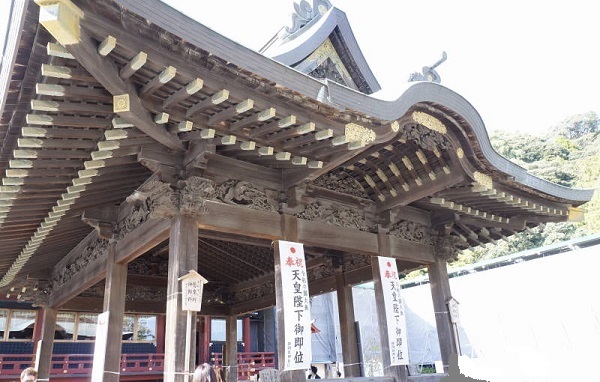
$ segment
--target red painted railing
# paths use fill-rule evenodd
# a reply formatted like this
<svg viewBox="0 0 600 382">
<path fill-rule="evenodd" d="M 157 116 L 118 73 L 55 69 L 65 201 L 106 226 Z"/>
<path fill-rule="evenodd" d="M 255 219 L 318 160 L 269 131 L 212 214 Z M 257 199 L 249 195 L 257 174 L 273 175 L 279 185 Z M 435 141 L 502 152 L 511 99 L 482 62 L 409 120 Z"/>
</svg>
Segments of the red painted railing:
<svg viewBox="0 0 600 382">
<path fill-rule="evenodd" d="M 28 367 L 33 366 L 34 360 L 34 355 L 30 354 L 16 354 L 4 355 L 0 354 L 0 378 L 6 375 L 11 376 L 19 375 L 23 369 Z"/>
<path fill-rule="evenodd" d="M 61 380 L 66 377 L 87 376 L 91 375 L 93 362 L 93 354 L 54 354 L 51 361 L 51 377 L 62 376 Z M 164 354 L 122 354 L 120 372 L 122 377 L 131 374 L 137 375 L 139 381 L 144 374 L 149 375 L 163 374 L 164 366 Z M 243 352 L 238 354 L 238 380 L 243 381 L 248 380 L 262 369 L 275 367 L 275 353 L 269 352 Z M 10 379 L 14 380 L 25 367 L 33 366 L 34 360 L 34 354 L 14 354 L 0 355 L 0 380 Z M 216 366 L 223 366 L 222 353 L 212 353 L 212 363 Z"/>
<path fill-rule="evenodd" d="M 56 354 L 52 356 L 51 365 L 51 376 L 90 375 L 92 371 L 93 359 L 93 354 Z M 164 354 L 123 354 L 121 357 L 120 371 L 122 375 L 133 373 L 138 374 L 160 374 L 164 369 Z M 14 375 L 19 375 L 23 369 L 33 365 L 34 361 L 34 355 L 30 354 L 12 355 L 0 355 L 0 379 L 10 378 L 14 379 Z"/>
<path fill-rule="evenodd" d="M 250 380 L 252 376 L 255 376 L 261 370 L 267 368 L 275 368 L 275 353 L 271 352 L 240 352 L 237 356 L 238 377 L 238 381 Z M 223 366 L 223 358 L 222 353 L 212 353 L 211 358 L 212 364 L 216 366 Z"/>
</svg>

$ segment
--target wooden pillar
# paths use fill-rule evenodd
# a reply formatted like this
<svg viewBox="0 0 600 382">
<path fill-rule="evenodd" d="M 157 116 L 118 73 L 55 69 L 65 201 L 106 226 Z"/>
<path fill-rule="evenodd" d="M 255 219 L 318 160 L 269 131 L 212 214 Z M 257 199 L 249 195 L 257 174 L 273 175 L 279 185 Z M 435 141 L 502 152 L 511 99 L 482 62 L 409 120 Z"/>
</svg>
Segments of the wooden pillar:
<svg viewBox="0 0 600 382">
<path fill-rule="evenodd" d="M 250 319 L 249 317 L 245 317 L 244 319 L 243 317 L 243 336 L 244 348 L 244 352 L 251 352 L 251 330 Z"/>
<path fill-rule="evenodd" d="M 278 366 L 280 373 L 280 382 L 306 382 L 306 370 L 292 370 L 286 371 L 280 370 L 284 367 L 285 361 L 285 350 L 283 347 L 285 343 L 283 302 L 283 296 L 281 273 L 281 266 L 279 252 L 277 249 L 274 254 L 276 305 L 276 319 Z M 298 242 L 297 222 L 297 218 L 291 215 L 283 214 L 281 217 L 281 225 L 284 240 Z"/>
<path fill-rule="evenodd" d="M 41 323 L 41 338 L 37 343 L 35 367 L 38 372 L 38 381 L 49 381 L 51 369 L 51 361 L 53 349 L 53 345 L 57 315 L 57 309 L 46 307 L 42 308 L 43 316 Z"/>
<path fill-rule="evenodd" d="M 344 370 L 344 378 L 361 377 L 360 364 L 360 358 L 356 333 L 352 291 L 352 287 L 345 284 L 345 279 L 344 274 L 340 272 L 336 276 L 336 283 L 338 307 L 340 326 L 341 344 L 343 356 Z"/>
<path fill-rule="evenodd" d="M 226 335 L 225 350 L 223 356 L 223 368 L 225 372 L 225 378 L 226 382 L 235 382 L 238 380 L 237 343 L 237 316 L 231 315 L 226 317 L 225 321 L 226 323 Z"/>
<path fill-rule="evenodd" d="M 157 335 L 156 352 L 164 355 L 165 349 L 165 316 L 161 314 L 160 314 L 158 315 L 157 316 Z"/>
<path fill-rule="evenodd" d="M 120 369 L 124 311 L 125 307 L 127 268 L 127 264 L 118 264 L 115 262 L 116 254 L 116 242 L 111 242 L 108 247 L 107 270 L 105 286 L 103 311 L 108 313 L 107 334 L 106 341 L 96 341 L 95 354 L 104 353 L 104 363 L 94 362 L 94 367 L 101 368 L 101 370 L 93 370 L 92 375 L 102 375 L 103 382 L 119 382 Z M 98 346 L 104 345 L 104 349 L 99 349 Z"/>
<path fill-rule="evenodd" d="M 188 381 L 185 377 L 185 350 L 187 315 L 181 308 L 182 307 L 179 277 L 183 276 L 191 270 L 198 270 L 198 231 L 196 219 L 190 216 L 182 215 L 176 215 L 172 220 L 169 242 L 169 256 L 165 337 L 164 382 L 181 382 Z M 192 331 L 190 349 L 196 349 L 195 325 L 192 325 Z M 190 357 L 189 371 L 193 373 L 195 357 Z M 192 322 L 195 322 L 196 313 L 192 311 Z"/>
<path fill-rule="evenodd" d="M 44 314 L 44 308 L 36 310 L 36 315 L 34 327 L 34 328 L 32 336 L 32 340 L 36 345 L 42 338 L 42 330 Z"/>
<path fill-rule="evenodd" d="M 447 304 L 452 299 L 447 269 L 447 264 L 445 260 L 438 259 L 428 266 L 428 271 L 434 309 L 440 350 L 444 367 L 444 372 L 448 372 L 449 361 L 452 354 L 458 354 L 457 343 L 457 338 L 455 338 L 455 333 Z"/>
<path fill-rule="evenodd" d="M 198 364 L 207 363 L 212 363 L 210 351 L 211 331 L 211 316 L 201 316 L 199 319 L 200 337 L 199 335 L 200 343 L 198 346 L 199 351 L 198 358 Z"/>
</svg>

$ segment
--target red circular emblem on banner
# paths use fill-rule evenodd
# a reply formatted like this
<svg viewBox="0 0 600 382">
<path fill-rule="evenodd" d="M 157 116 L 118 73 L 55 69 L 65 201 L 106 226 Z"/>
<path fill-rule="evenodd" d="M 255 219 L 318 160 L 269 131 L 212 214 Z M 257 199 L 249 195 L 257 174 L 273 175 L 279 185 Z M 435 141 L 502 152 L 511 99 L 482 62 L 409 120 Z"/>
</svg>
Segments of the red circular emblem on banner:
<svg viewBox="0 0 600 382">
<path fill-rule="evenodd" d="M 295 253 L 296 251 L 295 247 L 291 247 L 290 249 L 291 253 Z"/>
</svg>

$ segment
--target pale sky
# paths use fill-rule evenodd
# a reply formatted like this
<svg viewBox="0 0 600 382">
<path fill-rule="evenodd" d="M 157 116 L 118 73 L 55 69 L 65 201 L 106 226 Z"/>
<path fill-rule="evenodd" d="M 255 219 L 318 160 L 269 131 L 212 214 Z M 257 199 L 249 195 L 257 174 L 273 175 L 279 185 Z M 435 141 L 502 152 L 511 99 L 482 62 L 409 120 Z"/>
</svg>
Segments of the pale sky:
<svg viewBox="0 0 600 382">
<path fill-rule="evenodd" d="M 412 72 L 420 72 L 422 67 L 433 65 L 446 50 L 448 58 L 437 70 L 441 77 L 441 84 L 460 94 L 478 110 L 488 130 L 501 130 L 541 132 L 572 115 L 592 111 L 600 113 L 597 91 L 600 87 L 600 75 L 596 73 L 600 59 L 597 24 L 598 20 L 595 2 L 587 0 L 552 1 L 526 0 L 483 1 L 479 0 L 370 0 L 330 0 L 332 4 L 346 13 L 357 40 L 382 88 L 379 97 L 386 99 L 396 98 L 400 93 L 400 87 Z M 288 25 L 293 7 L 292 0 L 230 0 L 208 1 L 164 0 L 169 4 L 208 27 L 256 51 L 283 26 Z M 4 15 L 9 0 L 0 0 L 0 14 Z"/>
<path fill-rule="evenodd" d="M 382 98 L 397 98 L 400 84 L 404 83 L 410 74 L 436 62 L 445 50 L 448 58 L 438 69 L 443 85 L 460 94 L 477 109 L 489 130 L 542 131 L 572 115 L 592 111 L 600 112 L 597 93 L 600 88 L 600 77 L 594 70 L 600 62 L 600 50 L 597 44 L 597 12 L 593 1 L 585 0 L 554 1 L 520 0 L 487 1 L 475 0 L 392 0 L 331 0 L 332 4 L 345 12 L 360 46 L 382 88 Z M 292 0 L 217 1 L 193 3 L 183 0 L 164 0 L 169 4 L 214 30 L 256 51 L 287 22 L 293 9 Z"/>
</svg>

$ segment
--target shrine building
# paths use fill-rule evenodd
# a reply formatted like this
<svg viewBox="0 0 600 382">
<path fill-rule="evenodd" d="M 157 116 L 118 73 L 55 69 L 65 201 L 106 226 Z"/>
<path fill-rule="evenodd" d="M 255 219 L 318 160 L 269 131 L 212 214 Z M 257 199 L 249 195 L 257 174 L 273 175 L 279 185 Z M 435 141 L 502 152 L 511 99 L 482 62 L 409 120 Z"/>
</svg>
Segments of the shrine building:
<svg viewBox="0 0 600 382">
<path fill-rule="evenodd" d="M 304 253 L 292 264 L 301 266 L 307 291 L 299 303 L 306 309 L 309 296 L 337 292 L 345 378 L 361 377 L 352 294 L 352 285 L 374 281 L 385 378 L 401 382 L 418 380 L 400 360 L 401 334 L 390 326 L 383 263 L 401 274 L 420 268 L 428 269 L 442 359 L 446 367 L 458 350 L 446 264 L 460 251 L 500 240 L 545 223 L 583 220 L 581 205 L 590 200 L 594 191 L 568 188 L 534 177 L 493 150 L 481 117 L 468 101 L 441 83 L 435 64 L 412 76 L 393 101 L 382 101 L 371 94 L 381 89 L 358 45 L 345 14 L 328 0 L 298 1 L 289 23 L 259 52 L 237 44 L 158 0 L 13 0 L 0 73 L 0 265 L 0 348 L 22 357 L 11 358 L 3 351 L 0 370 L 0 379 L 13 378 L 25 367 L 35 363 L 42 382 L 74 374 L 70 380 L 183 380 L 202 361 L 223 364 L 227 382 L 243 379 L 262 366 L 278 369 L 280 381 L 305 381 L 306 370 L 287 366 L 291 362 L 304 363 L 298 342 L 294 360 L 285 331 L 290 296 L 282 253 Z M 248 359 L 252 316 L 275 306 L 270 323 L 276 330 L 271 360 Z M 182 279 L 192 270 L 203 278 L 200 301 L 183 300 Z M 211 356 L 210 317 L 222 318 L 225 329 L 218 360 Z M 62 368 L 68 353 L 88 353 L 87 362 Z M 202 302 L 200 311 L 182 310 L 189 303 Z M 147 354 L 143 364 L 127 354 Z"/>
</svg>

